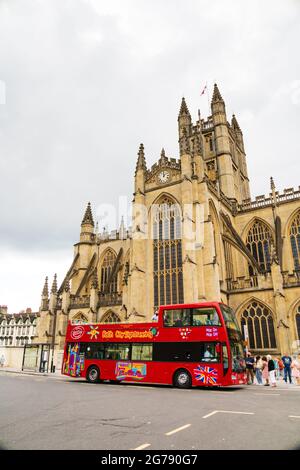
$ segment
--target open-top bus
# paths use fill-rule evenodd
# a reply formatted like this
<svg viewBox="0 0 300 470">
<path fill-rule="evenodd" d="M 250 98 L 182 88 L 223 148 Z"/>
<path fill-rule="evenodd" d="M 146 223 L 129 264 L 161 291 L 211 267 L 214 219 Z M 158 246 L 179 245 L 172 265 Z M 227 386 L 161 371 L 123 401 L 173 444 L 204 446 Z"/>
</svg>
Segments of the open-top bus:
<svg viewBox="0 0 300 470">
<path fill-rule="evenodd" d="M 68 323 L 62 370 L 63 374 L 75 377 L 84 377 L 91 383 L 107 380 L 120 383 L 125 382 L 169 384 L 182 388 L 193 386 L 226 386 L 246 383 L 246 371 L 242 336 L 233 311 L 227 306 L 218 302 L 201 303 L 160 306 L 158 314 L 158 320 L 150 323 L 82 324 Z"/>
</svg>

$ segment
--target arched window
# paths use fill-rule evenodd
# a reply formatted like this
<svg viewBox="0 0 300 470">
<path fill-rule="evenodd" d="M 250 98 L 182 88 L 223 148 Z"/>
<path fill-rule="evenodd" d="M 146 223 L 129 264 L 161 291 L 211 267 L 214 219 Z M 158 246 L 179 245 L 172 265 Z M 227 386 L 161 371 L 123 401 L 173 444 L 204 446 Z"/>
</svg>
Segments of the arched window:
<svg viewBox="0 0 300 470">
<path fill-rule="evenodd" d="M 101 270 L 101 292 L 117 293 L 117 271 L 114 275 L 112 279 L 110 279 L 111 273 L 116 260 L 116 256 L 113 252 L 113 251 L 109 249 L 106 254 L 103 260 Z M 111 281 L 110 282 L 109 286 L 107 286 L 108 281 Z"/>
<path fill-rule="evenodd" d="M 290 237 L 292 252 L 293 257 L 294 261 L 295 270 L 300 270 L 300 211 L 298 211 L 292 222 L 290 230 Z"/>
<path fill-rule="evenodd" d="M 115 313 L 111 311 L 109 311 L 103 316 L 101 322 L 104 323 L 120 323 L 121 320 L 120 320 L 119 316 Z"/>
<path fill-rule="evenodd" d="M 245 335 L 244 326 L 247 325 L 248 333 L 249 349 L 252 350 L 272 349 L 276 349 L 276 341 L 273 317 L 270 310 L 258 301 L 252 301 L 244 310 L 241 316 L 241 326 L 244 337 Z"/>
<path fill-rule="evenodd" d="M 159 204 L 154 206 L 153 217 L 153 252 L 154 292 L 154 305 L 156 309 L 160 305 L 183 303 L 183 272 L 182 268 L 181 213 L 180 206 L 166 197 Z"/>
<path fill-rule="evenodd" d="M 261 221 L 257 220 L 252 224 L 249 230 L 247 235 L 246 242 L 247 247 L 254 257 L 262 270 L 266 272 L 270 272 L 271 260 L 270 254 L 271 250 L 271 244 L 273 244 L 273 239 L 272 234 L 268 226 Z M 250 275 L 254 275 L 252 266 L 249 266 Z"/>
<path fill-rule="evenodd" d="M 297 309 L 296 316 L 295 314 L 296 329 L 298 336 L 298 340 L 300 340 L 300 304 Z"/>
<path fill-rule="evenodd" d="M 81 324 L 88 323 L 88 318 L 81 312 L 79 312 L 73 317 L 72 322 L 74 324 Z"/>
</svg>

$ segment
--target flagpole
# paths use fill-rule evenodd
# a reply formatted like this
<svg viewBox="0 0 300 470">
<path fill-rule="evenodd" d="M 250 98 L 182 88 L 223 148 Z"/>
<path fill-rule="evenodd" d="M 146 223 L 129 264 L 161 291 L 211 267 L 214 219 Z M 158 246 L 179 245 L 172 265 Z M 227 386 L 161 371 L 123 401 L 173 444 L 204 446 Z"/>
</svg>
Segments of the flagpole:
<svg viewBox="0 0 300 470">
<path fill-rule="evenodd" d="M 206 83 L 207 91 L 208 108 L 208 117 L 210 114 L 210 100 L 209 93 L 209 89 L 207 85 L 207 81 Z"/>
</svg>

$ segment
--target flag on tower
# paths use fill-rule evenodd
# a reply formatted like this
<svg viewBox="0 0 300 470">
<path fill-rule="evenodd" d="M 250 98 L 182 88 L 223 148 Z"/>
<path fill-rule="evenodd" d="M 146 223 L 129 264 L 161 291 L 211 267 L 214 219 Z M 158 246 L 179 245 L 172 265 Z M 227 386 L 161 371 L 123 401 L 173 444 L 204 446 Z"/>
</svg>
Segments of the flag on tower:
<svg viewBox="0 0 300 470">
<path fill-rule="evenodd" d="M 202 96 L 205 92 L 207 88 L 207 84 L 206 84 L 201 93 L 200 96 Z"/>
</svg>

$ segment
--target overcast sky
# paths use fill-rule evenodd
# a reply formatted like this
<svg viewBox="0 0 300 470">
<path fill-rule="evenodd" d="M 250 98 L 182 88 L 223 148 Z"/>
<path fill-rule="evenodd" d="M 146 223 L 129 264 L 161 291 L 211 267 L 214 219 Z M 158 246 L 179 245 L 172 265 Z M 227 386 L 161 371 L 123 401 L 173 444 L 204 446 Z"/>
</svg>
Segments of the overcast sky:
<svg viewBox="0 0 300 470">
<path fill-rule="evenodd" d="M 81 221 L 87 202 L 91 201 L 95 213 L 101 204 L 118 205 L 119 195 L 131 202 L 136 156 L 140 142 L 144 143 L 147 163 L 152 164 L 159 158 L 161 147 L 165 148 L 167 156 L 178 158 L 177 116 L 183 94 L 195 121 L 199 107 L 203 118 L 209 114 L 207 96 L 200 97 L 200 93 L 207 82 L 211 99 L 213 83 L 217 82 L 226 105 L 228 119 L 234 112 L 244 132 L 252 196 L 269 193 L 269 178 L 273 176 L 278 189 L 299 185 L 300 140 L 299 136 L 300 114 L 300 5 L 298 0 L 277 1 L 127 0 L 0 0 L 0 224 L 0 304 L 8 305 L 10 313 L 29 307 L 38 310 L 44 278 L 57 272 L 60 282 L 72 259 L 74 243 L 78 241 Z"/>
</svg>

